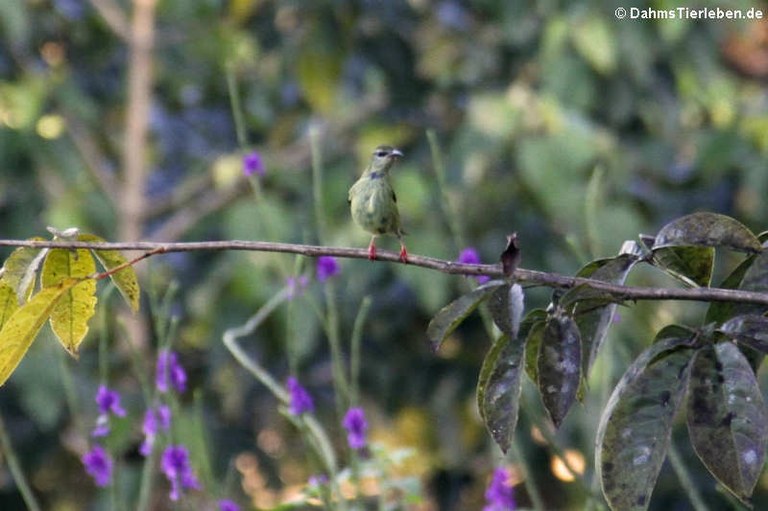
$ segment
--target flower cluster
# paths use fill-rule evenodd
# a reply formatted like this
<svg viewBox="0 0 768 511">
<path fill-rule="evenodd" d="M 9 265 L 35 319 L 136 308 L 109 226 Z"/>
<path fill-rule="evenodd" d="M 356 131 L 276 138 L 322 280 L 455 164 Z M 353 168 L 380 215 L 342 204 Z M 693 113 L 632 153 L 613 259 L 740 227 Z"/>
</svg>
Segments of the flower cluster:
<svg viewBox="0 0 768 511">
<path fill-rule="evenodd" d="M 172 421 L 172 410 L 167 401 L 172 393 L 183 393 L 187 388 L 187 374 L 180 362 L 177 353 L 169 350 L 162 350 L 158 355 L 155 376 L 155 385 L 159 400 L 145 411 L 142 427 L 144 438 L 139 449 L 140 453 L 146 457 L 152 453 L 161 435 L 167 436 L 170 432 Z M 192 467 L 188 449 L 180 444 L 169 444 L 163 449 L 160 459 L 160 468 L 170 485 L 169 497 L 171 501 L 178 501 L 186 490 L 198 490 L 201 486 Z M 95 439 L 107 436 L 110 431 L 110 421 L 112 417 L 124 417 L 127 413 L 121 405 L 119 393 L 103 385 L 98 390 L 95 397 L 99 413 L 92 435 Z M 108 452 L 97 442 L 81 459 L 86 471 L 99 487 L 109 486 L 112 480 L 114 461 Z M 220 511 L 239 511 L 239 506 L 233 501 L 224 499 L 218 502 Z"/>
<path fill-rule="evenodd" d="M 304 387 L 300 384 L 296 378 L 291 376 L 287 380 L 286 385 L 289 395 L 289 406 L 288 410 L 291 415 L 298 416 L 304 413 L 310 413 L 314 411 L 314 404 L 310 395 Z"/>
<path fill-rule="evenodd" d="M 478 251 L 473 247 L 468 247 L 462 250 L 457 260 L 459 263 L 468 264 L 480 264 L 481 260 Z M 483 284 L 489 281 L 491 278 L 485 275 L 480 275 L 475 277 L 478 283 L 479 284 Z"/>
<path fill-rule="evenodd" d="M 243 156 L 243 173 L 246 177 L 250 177 L 254 175 L 257 175 L 262 178 L 266 173 L 266 169 L 261 154 L 257 151 L 253 151 Z"/>
<path fill-rule="evenodd" d="M 516 503 L 514 497 L 514 489 L 510 482 L 510 474 L 508 470 L 502 467 L 500 467 L 495 470 L 491 481 L 485 493 L 486 504 L 482 511 L 513 511 L 516 507 Z"/>
<path fill-rule="evenodd" d="M 347 439 L 349 447 L 354 450 L 362 450 L 367 446 L 366 435 L 368 428 L 368 423 L 363 409 L 359 407 L 353 407 L 348 410 L 343 420 L 342 425 L 347 432 Z"/>
<path fill-rule="evenodd" d="M 123 417 L 127 414 L 121 403 L 120 394 L 104 385 L 99 385 L 95 398 L 99 414 L 96 420 L 96 424 L 91 433 L 92 437 L 97 439 L 107 436 L 111 431 L 111 417 Z M 86 471 L 94 480 L 97 486 L 102 487 L 108 486 L 111 482 L 114 463 L 109 453 L 96 441 L 89 451 L 84 454 L 81 459 Z"/>
</svg>

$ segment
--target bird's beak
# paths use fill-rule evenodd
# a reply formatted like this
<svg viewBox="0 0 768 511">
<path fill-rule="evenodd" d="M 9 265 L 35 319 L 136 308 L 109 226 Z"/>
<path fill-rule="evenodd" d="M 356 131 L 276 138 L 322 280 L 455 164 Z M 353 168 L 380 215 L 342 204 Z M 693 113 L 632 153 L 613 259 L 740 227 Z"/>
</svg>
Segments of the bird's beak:
<svg viewBox="0 0 768 511">
<path fill-rule="evenodd" d="M 394 157 L 402 157 L 404 156 L 402 152 L 397 149 L 393 149 L 391 153 L 391 156 Z"/>
</svg>

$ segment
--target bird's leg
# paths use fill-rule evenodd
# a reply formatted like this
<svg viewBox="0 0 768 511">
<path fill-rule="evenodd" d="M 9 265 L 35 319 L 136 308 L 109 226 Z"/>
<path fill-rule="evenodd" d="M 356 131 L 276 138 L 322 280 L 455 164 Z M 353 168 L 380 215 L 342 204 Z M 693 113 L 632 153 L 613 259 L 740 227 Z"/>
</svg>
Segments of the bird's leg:
<svg viewBox="0 0 768 511">
<path fill-rule="evenodd" d="M 400 244 L 401 247 L 399 257 L 400 261 L 406 264 L 407 264 L 408 260 L 408 256 L 405 244 L 401 241 Z"/>
<path fill-rule="evenodd" d="M 375 260 L 376 258 L 376 249 L 375 242 L 376 236 L 373 236 L 368 247 L 368 256 L 369 260 Z"/>
</svg>

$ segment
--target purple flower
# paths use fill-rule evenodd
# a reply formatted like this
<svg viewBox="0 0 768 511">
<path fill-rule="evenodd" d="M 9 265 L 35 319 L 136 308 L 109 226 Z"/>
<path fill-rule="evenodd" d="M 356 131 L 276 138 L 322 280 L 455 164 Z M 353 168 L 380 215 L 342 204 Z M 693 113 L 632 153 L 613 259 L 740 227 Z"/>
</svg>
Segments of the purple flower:
<svg viewBox="0 0 768 511">
<path fill-rule="evenodd" d="M 481 260 L 477 251 L 474 247 L 468 247 L 461 251 L 457 261 L 464 264 L 480 264 Z M 480 275 L 475 277 L 478 283 L 479 284 L 483 284 L 489 281 L 491 278 L 485 275 Z"/>
<path fill-rule="evenodd" d="M 292 300 L 294 298 L 300 295 L 307 286 L 309 282 L 306 275 L 302 275 L 297 277 L 288 277 L 286 280 L 286 286 L 288 289 L 288 298 Z"/>
<path fill-rule="evenodd" d="M 305 388 L 301 386 L 296 378 L 291 376 L 287 380 L 286 385 L 289 395 L 289 413 L 295 416 L 301 415 L 306 412 L 312 412 L 314 409 L 313 401 L 310 395 Z"/>
<path fill-rule="evenodd" d="M 178 360 L 178 356 L 175 352 L 168 350 L 163 350 L 158 355 L 156 375 L 156 387 L 162 393 L 167 392 L 171 386 L 180 393 L 185 392 L 187 377 L 185 371 Z"/>
<path fill-rule="evenodd" d="M 240 507 L 233 500 L 224 499 L 219 501 L 218 500 L 219 510 L 222 511 L 240 511 Z"/>
<path fill-rule="evenodd" d="M 336 258 L 329 256 L 322 256 L 317 259 L 316 266 L 316 274 L 318 281 L 323 282 L 338 274 L 340 270 Z"/>
<path fill-rule="evenodd" d="M 146 457 L 151 453 L 157 436 L 158 432 L 163 431 L 168 431 L 170 427 L 171 417 L 171 409 L 166 405 L 160 405 L 155 408 L 149 408 L 145 414 L 144 420 L 142 426 L 142 431 L 145 437 L 139 449 L 140 454 Z"/>
<path fill-rule="evenodd" d="M 323 474 L 313 475 L 309 477 L 307 485 L 314 488 L 322 486 L 328 483 L 328 477 Z"/>
<path fill-rule="evenodd" d="M 108 486 L 111 480 L 113 467 L 113 462 L 109 454 L 99 445 L 94 445 L 93 448 L 82 456 L 81 460 L 85 467 L 86 471 L 94 480 L 97 486 L 102 487 Z"/>
<path fill-rule="evenodd" d="M 164 451 L 161 458 L 161 469 L 171 484 L 171 489 L 169 495 L 170 500 L 176 501 L 180 498 L 182 489 L 199 489 L 200 485 L 192 470 L 190 463 L 188 450 L 184 446 L 178 445 L 169 445 Z"/>
<path fill-rule="evenodd" d="M 343 420 L 342 424 L 347 432 L 347 438 L 350 448 L 357 450 L 362 449 L 366 446 L 366 434 L 368 425 L 363 408 L 357 407 L 353 407 L 348 410 Z"/>
<path fill-rule="evenodd" d="M 482 511 L 513 511 L 516 506 L 514 498 L 514 490 L 510 482 L 510 475 L 507 469 L 500 467 L 495 470 L 491 481 L 485 493 L 486 505 Z"/>
<path fill-rule="evenodd" d="M 258 151 L 253 151 L 243 156 L 243 173 L 247 178 L 255 174 L 261 177 L 265 176 L 265 166 L 262 157 Z"/>
<path fill-rule="evenodd" d="M 92 432 L 92 436 L 97 437 L 102 437 L 107 435 L 110 431 L 110 415 L 123 417 L 127 414 L 120 404 L 120 396 L 118 392 L 110 390 L 107 386 L 101 385 L 98 389 L 95 398 L 99 411 L 99 415 L 96 421 L 96 426 Z"/>
</svg>

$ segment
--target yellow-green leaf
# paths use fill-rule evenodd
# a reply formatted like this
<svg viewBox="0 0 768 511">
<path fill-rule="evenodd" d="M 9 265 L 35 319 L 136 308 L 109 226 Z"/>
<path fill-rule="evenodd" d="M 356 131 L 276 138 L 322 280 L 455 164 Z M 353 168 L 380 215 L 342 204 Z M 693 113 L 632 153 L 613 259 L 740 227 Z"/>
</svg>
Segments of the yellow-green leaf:
<svg viewBox="0 0 768 511">
<path fill-rule="evenodd" d="M 9 257 L 5 261 L 3 266 L 4 270 L 1 281 L 11 287 L 17 295 L 17 299 L 19 304 L 26 302 L 32 291 L 36 273 L 42 259 L 47 252 L 47 249 L 41 249 L 26 247 L 20 247 L 13 251 Z M 35 237 L 29 241 L 43 241 L 43 238 Z"/>
<path fill-rule="evenodd" d="M 53 309 L 66 294 L 79 282 L 75 279 L 68 279 L 63 281 L 58 285 L 44 289 L 32 297 L 30 301 L 18 308 L 7 320 L 0 331 L 0 385 L 4 384 L 23 358 L 40 329 L 49 317 Z"/>
<path fill-rule="evenodd" d="M 0 280 L 0 329 L 10 317 L 18 308 L 19 306 L 16 294 L 13 288 L 6 283 Z"/>
<path fill-rule="evenodd" d="M 89 250 L 85 249 L 70 250 L 66 249 L 51 249 L 45 259 L 42 271 L 42 284 L 44 289 L 55 286 L 70 278 L 82 280 L 67 291 L 56 304 L 50 312 L 50 320 L 52 329 L 65 349 L 72 355 L 76 355 L 78 348 L 88 331 L 88 322 L 95 312 L 96 299 L 96 280 L 87 277 L 96 273 L 95 262 Z"/>
<path fill-rule="evenodd" d="M 123 297 L 134 312 L 138 312 L 140 305 L 140 289 L 135 271 L 132 266 L 126 266 L 125 268 L 110 275 L 111 280 L 118 289 Z M 105 270 L 110 271 L 128 262 L 121 252 L 114 250 L 101 250 L 95 249 L 91 250 Z M 92 234 L 80 234 L 77 241 L 94 242 L 107 242 L 102 238 Z"/>
</svg>

